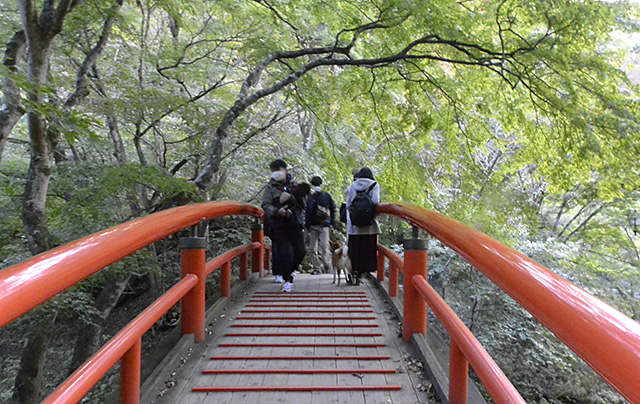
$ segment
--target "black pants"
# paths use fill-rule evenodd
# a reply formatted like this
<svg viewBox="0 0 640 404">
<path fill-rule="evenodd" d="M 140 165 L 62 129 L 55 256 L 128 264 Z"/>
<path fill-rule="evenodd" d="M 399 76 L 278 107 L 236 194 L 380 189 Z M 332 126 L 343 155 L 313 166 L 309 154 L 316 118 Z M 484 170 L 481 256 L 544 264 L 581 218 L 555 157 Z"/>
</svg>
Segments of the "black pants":
<svg viewBox="0 0 640 404">
<path fill-rule="evenodd" d="M 377 244 L 378 234 L 373 234 L 371 235 L 348 235 L 348 254 L 352 264 L 354 276 L 359 277 L 364 273 L 376 272 L 377 268 Z"/>
<path fill-rule="evenodd" d="M 306 251 L 302 229 L 296 225 L 288 226 L 274 227 L 271 234 L 272 244 L 272 256 L 273 274 L 282 276 L 286 282 L 293 282 L 292 272 L 298 268 L 304 258 Z"/>
</svg>

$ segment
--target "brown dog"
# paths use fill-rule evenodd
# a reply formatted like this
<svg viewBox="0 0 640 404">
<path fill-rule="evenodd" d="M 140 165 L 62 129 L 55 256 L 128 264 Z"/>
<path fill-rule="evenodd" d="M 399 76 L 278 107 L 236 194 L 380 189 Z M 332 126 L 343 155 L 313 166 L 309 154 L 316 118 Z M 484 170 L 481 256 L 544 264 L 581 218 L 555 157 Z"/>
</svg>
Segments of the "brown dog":
<svg viewBox="0 0 640 404">
<path fill-rule="evenodd" d="M 337 284 L 340 285 L 341 272 L 343 273 L 345 280 L 348 284 L 352 284 L 354 280 L 353 276 L 352 267 L 351 261 L 348 255 L 348 247 L 337 242 L 333 242 L 332 245 L 333 252 L 332 256 L 333 278 L 333 282 L 331 283 L 336 283 L 336 276 L 337 278 Z"/>
</svg>

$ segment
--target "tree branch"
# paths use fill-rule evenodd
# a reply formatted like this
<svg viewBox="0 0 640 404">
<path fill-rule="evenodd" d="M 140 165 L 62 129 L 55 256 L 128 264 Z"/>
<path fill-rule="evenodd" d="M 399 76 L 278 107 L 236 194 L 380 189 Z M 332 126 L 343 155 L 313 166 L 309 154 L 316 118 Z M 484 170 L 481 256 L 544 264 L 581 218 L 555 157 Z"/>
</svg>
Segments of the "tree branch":
<svg viewBox="0 0 640 404">
<path fill-rule="evenodd" d="M 88 76 L 90 72 L 105 48 L 110 36 L 112 27 L 118 17 L 117 13 L 121 6 L 120 4 L 115 4 L 109 11 L 109 15 L 106 19 L 103 25 L 102 32 L 97 42 L 93 48 L 86 56 L 77 73 L 76 86 L 75 92 L 69 96 L 64 105 L 65 108 L 72 108 L 89 95 L 88 82 Z"/>
</svg>

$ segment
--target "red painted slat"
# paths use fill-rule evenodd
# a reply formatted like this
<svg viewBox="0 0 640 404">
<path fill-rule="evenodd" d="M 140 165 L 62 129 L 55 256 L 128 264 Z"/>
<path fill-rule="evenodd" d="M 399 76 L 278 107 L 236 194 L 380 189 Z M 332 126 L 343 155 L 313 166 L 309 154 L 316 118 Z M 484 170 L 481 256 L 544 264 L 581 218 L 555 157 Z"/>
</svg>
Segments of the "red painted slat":
<svg viewBox="0 0 640 404">
<path fill-rule="evenodd" d="M 234 328 L 373 328 L 380 327 L 376 324 L 232 324 L 231 327 Z"/>
<path fill-rule="evenodd" d="M 387 360 L 391 358 L 388 356 L 213 356 L 209 359 L 214 360 L 228 361 L 237 360 L 360 360 L 364 361 L 375 360 Z"/>
<path fill-rule="evenodd" d="M 366 295 L 366 292 L 291 292 L 292 295 Z M 282 295 L 282 292 L 262 292 L 258 291 L 253 294 L 255 295 Z"/>
<path fill-rule="evenodd" d="M 346 313 L 373 313 L 373 310 L 368 309 L 350 310 L 324 310 L 326 309 L 318 310 L 271 310 L 251 309 L 246 310 L 241 310 L 241 313 L 307 313 L 311 314 L 316 313 L 335 313 L 339 314 Z"/>
<path fill-rule="evenodd" d="M 335 304 L 340 303 L 344 304 L 361 303 L 367 303 L 370 301 L 367 299 L 341 299 L 317 298 L 311 299 L 289 298 L 282 298 L 280 299 L 270 298 L 268 299 L 251 299 L 247 302 L 252 303 L 281 303 L 285 302 L 290 303 L 333 303 Z"/>
<path fill-rule="evenodd" d="M 347 316 L 329 317 L 309 316 L 301 316 L 297 317 L 293 316 L 289 317 L 283 316 L 238 316 L 235 320 L 261 320 L 259 321 L 268 320 L 374 320 L 377 318 L 373 316 L 360 316 L 362 317 L 355 316 L 351 317 Z"/>
<path fill-rule="evenodd" d="M 292 343 L 281 344 L 271 343 L 255 343 L 221 343 L 217 346 L 222 347 L 282 347 L 286 348 L 307 347 L 343 347 L 366 348 L 372 348 L 385 347 L 387 344 L 381 344 L 373 343 L 375 344 L 357 343 L 298 343 L 300 344 Z"/>
<path fill-rule="evenodd" d="M 260 304 L 248 304 L 244 307 L 259 307 L 263 308 L 274 307 L 297 307 L 295 308 L 307 307 L 311 308 L 316 307 L 320 308 L 321 307 L 334 307 L 336 308 L 345 307 L 340 305 L 322 304 L 295 304 L 291 305 L 287 304 L 268 304 L 264 305 Z M 368 307 L 372 307 L 367 304 L 356 304 L 354 305 L 350 304 L 349 307 L 359 307 L 363 308 Z"/>
<path fill-rule="evenodd" d="M 286 294 L 280 293 L 276 295 L 257 295 L 251 296 L 251 299 L 347 299 L 347 300 L 351 299 L 355 300 L 360 299 L 368 299 L 367 295 L 324 295 L 320 294 L 308 295 L 299 295 L 287 293 Z"/>
<path fill-rule="evenodd" d="M 194 387 L 192 391 L 195 392 L 266 392 L 270 391 L 279 392 L 303 392 L 326 391 L 394 391 L 401 390 L 401 386 L 397 385 L 391 385 L 369 386 L 365 385 L 355 386 L 343 386 L 339 385 L 337 386 L 220 386 Z"/>
<path fill-rule="evenodd" d="M 333 337 L 337 336 L 352 337 L 378 337 L 383 335 L 380 333 L 228 333 L 224 336 L 231 337 L 241 337 L 245 336 L 250 337 L 326 337 Z"/>
<path fill-rule="evenodd" d="M 204 374 L 395 374 L 397 370 L 393 369 L 208 369 L 201 372 Z"/>
<path fill-rule="evenodd" d="M 368 295 L 335 295 L 315 294 L 311 294 L 303 295 L 292 293 L 286 293 L 278 292 L 280 293 L 269 295 L 270 294 L 260 295 L 255 295 L 248 297 L 251 299 L 368 299 Z"/>
</svg>

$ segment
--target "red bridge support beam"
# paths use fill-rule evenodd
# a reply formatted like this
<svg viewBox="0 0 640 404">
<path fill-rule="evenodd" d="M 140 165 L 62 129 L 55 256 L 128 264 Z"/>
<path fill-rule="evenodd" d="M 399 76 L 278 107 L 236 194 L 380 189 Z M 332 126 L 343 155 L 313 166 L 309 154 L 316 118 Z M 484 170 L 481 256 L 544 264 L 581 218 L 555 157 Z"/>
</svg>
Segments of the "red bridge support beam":
<svg viewBox="0 0 640 404">
<path fill-rule="evenodd" d="M 264 269 L 265 271 L 269 271 L 270 270 L 271 258 L 271 247 L 267 246 L 265 246 L 264 251 Z"/>
<path fill-rule="evenodd" d="M 406 342 L 410 342 L 413 334 L 418 333 L 426 335 L 426 329 L 427 309 L 426 302 L 422 299 L 412 281 L 413 276 L 420 275 L 427 279 L 427 240 L 422 239 L 418 239 L 418 228 L 413 227 L 413 238 L 404 240 L 404 296 L 403 313 L 404 317 L 403 332 L 403 338 Z"/>
<path fill-rule="evenodd" d="M 240 272 L 239 277 L 241 281 L 243 281 L 247 280 L 247 276 L 248 258 L 248 253 L 244 252 L 240 257 L 239 266 L 240 264 Z"/>
<path fill-rule="evenodd" d="M 377 256 L 377 282 L 381 284 L 384 280 L 385 276 L 385 255 L 380 251 L 378 251 Z"/>
<path fill-rule="evenodd" d="M 450 359 L 449 382 L 449 404 L 467 404 L 468 390 L 468 372 L 469 366 L 468 362 L 456 341 L 451 337 L 450 337 L 452 341 L 450 345 Z"/>
<path fill-rule="evenodd" d="M 139 404 L 140 398 L 141 364 L 141 339 L 139 338 L 129 350 L 124 355 L 121 360 L 120 379 L 120 404 Z"/>
<path fill-rule="evenodd" d="M 196 343 L 203 341 L 205 337 L 205 301 L 206 297 L 205 286 L 206 250 L 206 239 L 203 237 L 189 237 L 180 239 L 179 244 L 181 251 L 182 279 L 188 274 L 195 274 L 198 278 L 198 284 L 182 299 L 181 308 L 181 331 L 182 335 L 189 334 L 193 334 Z"/>
<path fill-rule="evenodd" d="M 398 293 L 398 280 L 399 282 L 398 266 L 390 259 L 389 266 L 389 297 L 397 297 Z"/>
<path fill-rule="evenodd" d="M 262 224 L 257 218 L 252 230 L 252 235 L 251 239 L 252 243 L 257 242 L 261 243 L 261 247 L 258 249 L 252 250 L 252 256 L 251 261 L 252 269 L 252 273 L 260 273 L 259 277 L 264 277 L 264 233 Z"/>
<path fill-rule="evenodd" d="M 221 297 L 228 298 L 230 297 L 231 283 L 231 269 L 230 262 L 227 262 L 222 265 L 221 270 L 220 285 L 221 283 Z"/>
</svg>

